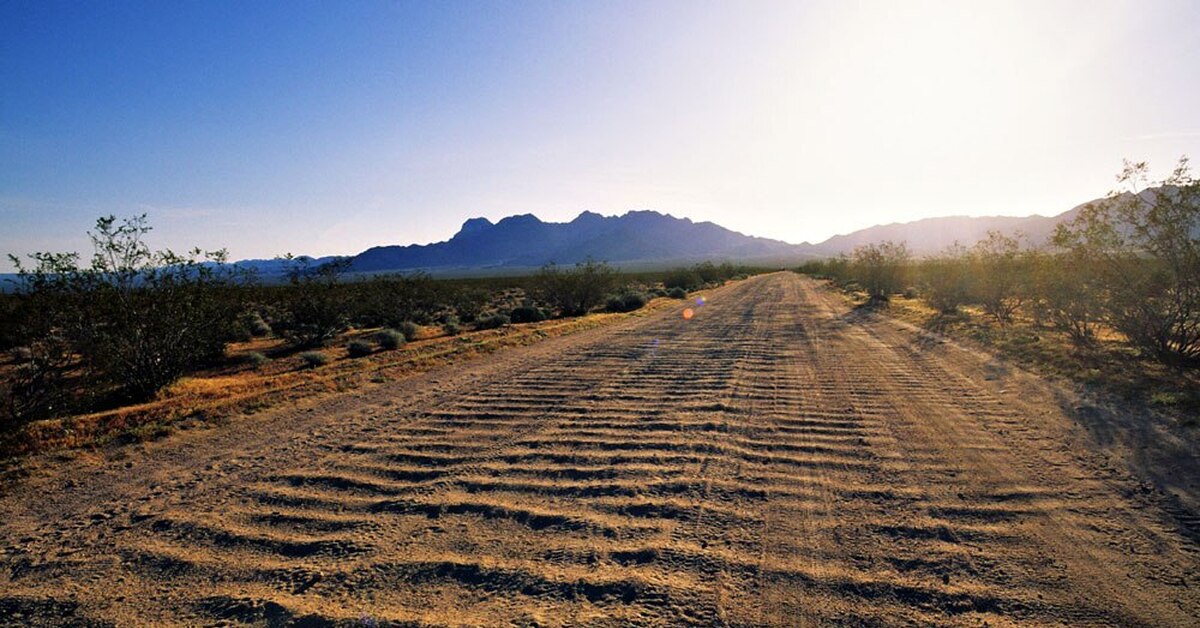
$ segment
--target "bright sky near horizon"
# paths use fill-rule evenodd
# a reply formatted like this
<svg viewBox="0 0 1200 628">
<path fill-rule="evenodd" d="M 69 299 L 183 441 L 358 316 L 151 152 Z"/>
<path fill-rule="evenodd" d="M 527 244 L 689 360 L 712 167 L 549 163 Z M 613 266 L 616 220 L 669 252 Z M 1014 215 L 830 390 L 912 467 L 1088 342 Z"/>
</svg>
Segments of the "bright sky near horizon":
<svg viewBox="0 0 1200 628">
<path fill-rule="evenodd" d="M 1185 153 L 1200 159 L 1200 2 L 1104 0 L 729 2 L 76 2 L 0 0 L 0 253 L 88 249 L 84 233 L 99 215 L 149 213 L 156 246 L 228 248 L 235 259 L 283 254 L 353 254 L 373 245 L 444 241 L 469 217 L 533 213 L 546 220 L 566 221 L 586 209 L 608 215 L 647 208 L 793 242 L 816 241 L 871 225 L 945 215 L 1054 214 L 1109 191 L 1124 158 L 1148 161 L 1162 175 Z"/>
</svg>

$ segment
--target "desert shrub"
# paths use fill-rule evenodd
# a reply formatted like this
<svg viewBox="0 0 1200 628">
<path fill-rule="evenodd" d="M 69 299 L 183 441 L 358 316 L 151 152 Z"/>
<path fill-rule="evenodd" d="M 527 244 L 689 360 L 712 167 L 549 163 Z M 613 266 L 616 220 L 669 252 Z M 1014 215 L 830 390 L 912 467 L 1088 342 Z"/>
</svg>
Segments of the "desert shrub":
<svg viewBox="0 0 1200 628">
<path fill-rule="evenodd" d="M 667 296 L 667 290 L 663 287 L 655 287 L 651 289 L 650 288 L 649 293 L 651 297 L 663 297 Z"/>
<path fill-rule="evenodd" d="M 360 340 L 356 340 L 348 343 L 346 347 L 348 354 L 351 358 L 358 358 L 365 357 L 373 353 L 374 348 L 370 343 Z"/>
<path fill-rule="evenodd" d="M 445 282 L 436 282 L 427 275 L 418 273 L 404 276 L 398 275 L 377 277 L 351 284 L 346 288 L 351 294 L 353 320 L 356 325 L 364 327 L 382 327 L 399 329 L 403 323 L 412 321 L 431 322 L 445 303 L 449 288 Z"/>
<path fill-rule="evenodd" d="M 686 299 L 689 293 L 684 289 L 680 287 L 672 287 L 667 292 L 667 296 L 671 298 L 678 299 Z"/>
<path fill-rule="evenodd" d="M 395 330 L 387 329 L 389 330 L 383 330 L 375 334 L 374 338 L 381 350 L 394 350 L 404 345 L 406 341 L 404 334 Z"/>
<path fill-rule="evenodd" d="M 22 311 L 21 302 L 16 296 L 4 292 L 9 287 L 6 281 L 0 279 L 0 351 L 8 350 L 20 345 L 23 339 L 20 333 L 21 320 L 28 314 Z"/>
<path fill-rule="evenodd" d="M 257 368 L 262 366 L 272 361 L 266 355 L 260 352 L 247 352 L 242 358 L 243 362 Z"/>
<path fill-rule="evenodd" d="M 491 294 L 483 288 L 469 287 L 456 290 L 446 298 L 450 309 L 455 313 L 455 317 L 461 322 L 468 323 L 474 322 L 482 316 L 484 309 L 488 307 Z"/>
<path fill-rule="evenodd" d="M 462 329 L 460 323 L 454 319 L 445 321 L 442 325 L 443 332 L 447 335 L 455 336 L 461 333 Z"/>
<path fill-rule="evenodd" d="M 234 336 L 237 314 L 242 308 L 228 288 L 235 283 L 235 273 L 225 263 L 224 251 L 206 253 L 196 249 L 182 256 L 169 251 L 152 252 L 142 239 L 151 229 L 144 215 L 119 222 L 112 215 L 97 220 L 95 232 L 89 233 L 95 251 L 89 267 L 80 266 L 77 253 L 36 253 L 31 256 L 36 266 L 26 269 L 17 258 L 11 257 L 20 274 L 18 297 L 40 314 L 25 321 L 24 335 L 33 340 L 45 338 L 53 331 L 80 357 L 89 376 L 118 389 L 127 399 L 145 399 L 189 370 L 221 361 L 227 340 Z"/>
<path fill-rule="evenodd" d="M 395 327 L 396 331 L 400 332 L 404 336 L 405 340 L 410 341 L 415 340 L 421 327 L 410 321 L 404 321 Z"/>
<path fill-rule="evenodd" d="M 728 262 L 724 262 L 717 264 L 707 261 L 696 265 L 692 269 L 695 274 L 699 276 L 704 285 L 719 285 L 736 274 L 736 269 Z"/>
<path fill-rule="evenodd" d="M 701 275 L 691 268 L 685 268 L 672 271 L 665 276 L 663 280 L 664 287 L 670 292 L 677 290 L 681 290 L 685 292 L 692 291 L 702 288 L 705 282 Z"/>
<path fill-rule="evenodd" d="M 306 351 L 298 355 L 305 367 L 314 368 L 330 363 L 330 359 L 327 355 L 319 351 Z"/>
<path fill-rule="evenodd" d="M 349 304 L 346 292 L 340 285 L 340 276 L 349 266 L 349 259 L 333 261 L 313 267 L 307 257 L 294 260 L 289 272 L 291 289 L 287 294 L 285 319 L 274 327 L 292 345 L 298 347 L 316 347 L 325 345 L 348 327 L 349 317 Z"/>
<path fill-rule="evenodd" d="M 606 306 L 606 310 L 610 312 L 631 312 L 645 306 L 646 300 L 644 296 L 638 293 L 628 293 L 623 295 L 610 297 L 607 301 Z"/>
<path fill-rule="evenodd" d="M 605 263 L 590 260 L 577 264 L 573 269 L 565 270 L 551 264 L 544 266 L 535 277 L 535 289 L 542 300 L 556 308 L 565 316 L 577 316 L 585 314 L 604 301 L 605 296 L 615 287 L 618 277 L 616 271 Z"/>
<path fill-rule="evenodd" d="M 1126 190 L 1111 194 L 1106 200 L 1084 207 L 1071 223 L 1059 226 L 1053 241 L 1093 268 L 1103 284 L 1102 305 L 1107 322 L 1125 335 L 1137 349 L 1166 363 L 1191 366 L 1200 363 L 1200 193 L 1200 181 L 1192 177 L 1185 157 L 1167 179 L 1150 184 L 1147 163 L 1128 163 L 1119 178 Z"/>
<path fill-rule="evenodd" d="M 272 333 L 271 327 L 263 318 L 260 313 L 256 311 L 252 311 L 243 316 L 241 323 L 252 337 L 263 337 Z"/>
<path fill-rule="evenodd" d="M 956 245 L 949 248 L 938 257 L 922 261 L 918 267 L 923 295 L 930 305 L 942 313 L 950 313 L 956 311 L 958 307 L 968 302 L 971 279 L 965 251 L 961 246 Z"/>
<path fill-rule="evenodd" d="M 509 317 L 502 314 L 493 314 L 480 318 L 475 321 L 475 327 L 480 330 L 497 328 L 502 327 L 510 323 Z"/>
<path fill-rule="evenodd" d="M 56 334 L 52 334 L 24 348 L 27 358 L 12 371 L 6 381 L 0 382 L 6 389 L 0 389 L 0 425 L 7 431 L 33 420 L 47 418 L 69 410 L 72 399 L 66 383 L 66 374 L 72 362 L 71 348 L 65 339 Z"/>
<path fill-rule="evenodd" d="M 990 231 L 985 239 L 973 246 L 969 260 L 971 277 L 970 294 L 972 301 L 980 304 L 984 310 L 1002 324 L 1009 322 L 1017 311 L 1030 297 L 1030 274 L 1028 257 L 1022 250 L 1020 241 L 1014 237 L 1009 237 L 995 231 Z"/>
<path fill-rule="evenodd" d="M 547 317 L 544 311 L 534 306 L 528 305 L 523 305 L 515 308 L 511 310 L 509 317 L 512 323 L 524 323 L 539 322 L 547 319 Z"/>
<path fill-rule="evenodd" d="M 1095 339 L 1097 325 L 1102 317 L 1100 296 L 1102 289 L 1094 267 L 1078 255 L 1067 252 L 1058 254 L 1038 253 L 1032 260 L 1034 307 L 1036 317 L 1052 323 L 1055 328 L 1065 333 L 1076 345 L 1088 345 Z"/>
<path fill-rule="evenodd" d="M 907 266 L 910 256 L 906 245 L 902 243 L 898 244 L 889 241 L 883 243 L 860 246 L 854 250 L 851 260 L 851 275 L 867 292 L 872 301 L 886 301 L 890 295 L 899 292 L 904 288 Z"/>
</svg>

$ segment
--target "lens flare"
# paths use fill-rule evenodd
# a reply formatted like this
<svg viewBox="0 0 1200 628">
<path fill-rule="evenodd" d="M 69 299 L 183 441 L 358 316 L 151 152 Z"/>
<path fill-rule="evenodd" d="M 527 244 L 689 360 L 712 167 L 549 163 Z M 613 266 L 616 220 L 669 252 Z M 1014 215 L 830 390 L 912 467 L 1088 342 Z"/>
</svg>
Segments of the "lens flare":
<svg viewBox="0 0 1200 628">
<path fill-rule="evenodd" d="M 697 307 L 701 307 L 705 305 L 706 305 L 707 301 L 705 297 L 703 296 L 698 296 L 695 301 L 697 306 Z"/>
<path fill-rule="evenodd" d="M 685 308 L 682 313 L 684 320 L 690 320 L 694 315 L 694 311 L 690 308 Z"/>
</svg>

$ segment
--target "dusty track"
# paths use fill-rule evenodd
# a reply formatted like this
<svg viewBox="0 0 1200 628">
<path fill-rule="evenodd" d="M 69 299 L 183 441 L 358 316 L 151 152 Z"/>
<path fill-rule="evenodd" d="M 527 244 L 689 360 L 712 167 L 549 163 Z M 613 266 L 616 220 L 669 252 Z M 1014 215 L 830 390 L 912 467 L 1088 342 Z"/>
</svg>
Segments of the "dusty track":
<svg viewBox="0 0 1200 628">
<path fill-rule="evenodd" d="M 882 318 L 854 313 L 808 279 L 776 273 L 715 291 L 689 322 L 674 311 L 525 348 L 288 414 L 281 412 L 130 451 L 125 459 L 76 460 L 66 472 L 50 463 L 0 499 L 0 617 L 45 623 L 192 624 L 220 622 L 410 622 L 415 625 L 605 625 L 1038 624 L 1187 625 L 1200 615 L 1200 559 L 1156 501 L 1089 452 L 1041 383 L 992 373 L 986 360 L 913 334 Z"/>
</svg>

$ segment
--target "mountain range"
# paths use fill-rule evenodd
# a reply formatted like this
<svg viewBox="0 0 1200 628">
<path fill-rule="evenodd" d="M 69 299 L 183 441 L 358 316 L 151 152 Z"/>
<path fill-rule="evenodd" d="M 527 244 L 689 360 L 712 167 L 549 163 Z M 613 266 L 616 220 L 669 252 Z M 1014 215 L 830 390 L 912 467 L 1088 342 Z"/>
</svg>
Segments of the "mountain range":
<svg viewBox="0 0 1200 628">
<path fill-rule="evenodd" d="M 450 240 L 428 244 L 377 246 L 350 257 L 350 272 L 362 274 L 421 271 L 440 276 L 502 274 L 515 274 L 550 263 L 570 265 L 590 258 L 626 267 L 658 267 L 712 260 L 787 266 L 808 259 L 846 254 L 861 245 L 886 241 L 905 242 L 916 256 L 936 254 L 956 242 L 969 247 L 994 229 L 1008 235 L 1023 234 L 1031 245 L 1040 245 L 1050 237 L 1056 225 L 1074 217 L 1084 204 L 1055 216 L 985 217 L 953 216 L 874 226 L 814 243 L 793 244 L 773 239 L 745 235 L 709 222 L 698 222 L 652 211 L 632 211 L 620 216 L 604 216 L 587 210 L 567 223 L 545 222 L 531 214 L 509 216 L 494 223 L 486 218 L 470 218 Z M 290 263 L 278 258 L 236 261 L 237 267 L 254 270 L 265 280 L 285 275 Z M 340 257 L 332 256 L 308 259 L 311 267 Z"/>
<path fill-rule="evenodd" d="M 568 223 L 545 222 L 530 214 L 511 216 L 494 223 L 485 218 L 469 218 L 452 238 L 443 242 L 419 245 L 373 247 L 351 258 L 351 271 L 366 273 L 418 270 L 439 274 L 462 272 L 499 272 L 538 267 L 548 263 L 571 264 L 591 258 L 625 266 L 679 264 L 703 260 L 723 260 L 780 264 L 847 253 L 861 245 L 885 241 L 906 242 L 915 256 L 934 254 L 955 243 L 970 246 L 994 230 L 1009 235 L 1022 234 L 1033 245 L 1040 245 L 1050 237 L 1056 225 L 1074 217 L 1083 205 L 1055 216 L 1001 217 L 945 217 L 875 226 L 815 243 L 792 244 L 772 239 L 745 235 L 709 222 L 699 222 L 651 211 L 632 211 L 620 216 L 606 216 L 586 211 Z"/>
<path fill-rule="evenodd" d="M 448 241 L 425 245 L 371 247 L 353 258 L 351 270 L 357 272 L 377 272 L 398 269 L 444 270 L 491 269 L 538 267 L 548 263 L 573 264 L 590 258 L 615 263 L 647 262 L 652 263 L 681 262 L 708 259 L 759 259 L 795 256 L 796 246 L 781 241 L 743 235 L 709 222 L 696 222 L 651 211 L 633 211 L 620 216 L 606 216 L 586 211 L 568 223 L 545 222 L 530 214 L 511 216 L 494 223 L 482 217 L 466 220 L 457 234 Z"/>
</svg>

